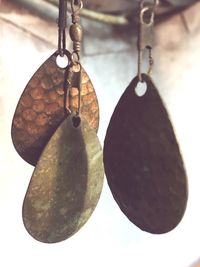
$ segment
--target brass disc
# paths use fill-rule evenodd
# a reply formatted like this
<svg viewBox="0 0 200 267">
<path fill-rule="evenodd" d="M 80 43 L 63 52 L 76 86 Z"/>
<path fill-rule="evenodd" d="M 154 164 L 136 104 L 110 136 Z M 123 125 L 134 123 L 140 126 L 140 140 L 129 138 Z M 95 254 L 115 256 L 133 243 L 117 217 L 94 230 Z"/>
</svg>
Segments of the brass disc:
<svg viewBox="0 0 200 267">
<path fill-rule="evenodd" d="M 66 116 L 64 108 L 65 89 L 65 75 L 67 75 L 67 69 L 62 69 L 57 66 L 56 59 L 59 54 L 55 53 L 43 63 L 30 80 L 20 98 L 13 118 L 11 134 L 15 148 L 19 154 L 24 160 L 35 166 L 41 153 L 49 139 Z M 99 123 L 99 109 L 96 94 L 93 86 L 86 72 L 82 69 L 82 79 L 81 102 L 81 112 L 88 121 L 90 126 L 97 131 Z M 77 110 L 78 98 L 78 94 L 76 78 L 76 72 L 70 92 L 70 102 L 73 110 Z M 68 58 L 70 57 L 70 53 L 66 51 Z"/>
</svg>

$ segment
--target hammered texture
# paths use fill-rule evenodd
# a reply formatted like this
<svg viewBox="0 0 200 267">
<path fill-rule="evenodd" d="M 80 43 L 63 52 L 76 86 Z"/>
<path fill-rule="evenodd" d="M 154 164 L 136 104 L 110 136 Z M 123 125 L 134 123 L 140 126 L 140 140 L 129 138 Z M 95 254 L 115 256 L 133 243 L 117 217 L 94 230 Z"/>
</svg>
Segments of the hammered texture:
<svg viewBox="0 0 200 267">
<path fill-rule="evenodd" d="M 102 151 L 100 143 L 94 130 L 90 128 L 87 121 L 82 117 L 79 127 L 74 127 L 72 123 L 72 116 L 70 115 L 67 119 L 63 121 L 50 140 L 43 151 L 32 176 L 24 201 L 23 208 L 23 218 L 24 224 L 27 230 L 33 237 L 39 241 L 47 243 L 52 243 L 59 242 L 70 237 L 74 234 L 84 225 L 91 215 L 97 204 L 102 190 L 104 173 Z"/>
<path fill-rule="evenodd" d="M 12 140 L 17 151 L 24 160 L 33 165 L 36 165 L 38 159 L 44 147 L 56 129 L 66 116 L 65 110 L 64 109 L 65 89 L 64 81 L 67 74 L 65 69 L 62 69 L 57 66 L 56 61 L 57 54 L 55 53 L 39 68 L 28 83 L 18 103 L 14 116 L 12 126 Z M 81 112 L 88 121 L 91 128 L 95 129 L 97 132 L 99 121 L 99 111 L 97 98 L 92 84 L 86 72 L 82 69 L 82 79 L 81 102 Z M 75 78 L 69 93 L 70 102 L 70 106 L 73 111 L 76 111 L 78 107 L 78 90 Z"/>
<path fill-rule="evenodd" d="M 143 79 L 147 86 L 147 91 L 144 96 L 140 97 L 134 92 L 138 82 L 138 76 L 133 80 L 119 101 L 112 116 L 105 138 L 104 149 L 104 161 L 105 171 L 110 188 L 115 199 L 121 209 L 128 218 L 141 229 L 148 232 L 156 234 L 166 233 L 176 227 L 181 220 L 185 212 L 188 194 L 187 179 L 177 141 L 170 121 L 167 112 L 155 87 L 149 76 L 143 74 Z"/>
</svg>

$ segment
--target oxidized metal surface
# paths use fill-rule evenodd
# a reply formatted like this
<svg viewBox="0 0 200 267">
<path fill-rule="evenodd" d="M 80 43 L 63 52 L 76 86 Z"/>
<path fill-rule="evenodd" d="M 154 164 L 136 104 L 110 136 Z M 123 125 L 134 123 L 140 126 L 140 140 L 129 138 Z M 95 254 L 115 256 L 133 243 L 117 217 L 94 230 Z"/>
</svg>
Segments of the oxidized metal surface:
<svg viewBox="0 0 200 267">
<path fill-rule="evenodd" d="M 14 116 L 12 126 L 12 138 L 15 148 L 22 158 L 31 164 L 35 165 L 44 147 L 56 129 L 66 116 L 64 109 L 64 101 L 65 89 L 64 81 L 66 73 L 66 70 L 58 67 L 56 61 L 57 53 L 55 53 L 39 68 L 28 83 L 18 103 Z M 81 103 L 81 113 L 88 121 L 91 127 L 97 131 L 99 122 L 99 111 L 97 98 L 92 84 L 86 72 L 83 69 L 82 78 Z M 70 102 L 71 108 L 75 111 L 78 107 L 78 90 L 75 78 L 70 91 Z"/>
<path fill-rule="evenodd" d="M 94 130 L 90 128 L 88 123 L 83 117 L 79 126 L 75 128 L 72 123 L 72 116 L 70 115 L 67 119 L 63 121 L 61 125 L 49 141 L 41 155 L 31 179 L 24 201 L 23 208 L 23 218 L 26 229 L 34 238 L 41 242 L 50 243 L 58 242 L 68 238 L 78 231 L 84 225 L 91 215 L 97 204 L 102 190 L 104 172 L 101 146 Z"/>
<path fill-rule="evenodd" d="M 135 88 L 138 82 L 138 77 L 134 78 L 119 101 L 112 116 L 106 135 L 104 146 L 104 163 L 105 171 L 110 188 L 115 199 L 121 209 L 128 218 L 141 229 L 148 232 L 158 234 L 167 232 L 175 228 L 182 218 L 186 208 L 188 193 L 187 180 L 182 159 L 173 129 L 166 110 L 156 89 L 149 76 L 143 74 L 142 77 L 148 88 L 146 93 L 143 97 L 138 97 L 135 92 Z"/>
</svg>

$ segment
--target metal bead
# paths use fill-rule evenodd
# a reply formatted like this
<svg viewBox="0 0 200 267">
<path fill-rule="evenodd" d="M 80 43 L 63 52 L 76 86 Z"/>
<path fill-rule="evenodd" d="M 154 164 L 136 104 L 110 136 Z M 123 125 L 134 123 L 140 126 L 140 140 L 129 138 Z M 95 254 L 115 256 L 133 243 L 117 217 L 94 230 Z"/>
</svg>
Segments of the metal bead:
<svg viewBox="0 0 200 267">
<path fill-rule="evenodd" d="M 73 42 L 81 42 L 82 40 L 82 34 L 83 36 L 82 32 L 82 28 L 80 24 L 76 23 L 74 25 L 73 23 L 70 27 L 70 31 L 69 31 L 71 39 Z"/>
</svg>

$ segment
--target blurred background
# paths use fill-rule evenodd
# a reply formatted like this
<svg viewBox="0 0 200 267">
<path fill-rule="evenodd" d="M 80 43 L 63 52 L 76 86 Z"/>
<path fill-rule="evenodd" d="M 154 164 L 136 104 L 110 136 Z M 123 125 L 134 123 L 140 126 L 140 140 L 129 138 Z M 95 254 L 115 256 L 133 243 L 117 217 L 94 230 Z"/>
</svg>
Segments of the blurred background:
<svg viewBox="0 0 200 267">
<path fill-rule="evenodd" d="M 200 186 L 199 172 L 200 130 L 199 121 L 200 107 L 199 103 L 200 95 L 200 2 L 193 0 L 160 0 L 160 4 L 156 12 L 155 43 L 153 50 L 153 56 L 155 61 L 152 77 L 165 103 L 173 124 L 181 150 L 188 176 L 189 188 L 189 199 L 187 209 L 184 217 L 180 224 L 170 233 L 162 235 L 154 235 L 143 232 L 130 222 L 120 210 L 114 200 L 111 194 L 105 178 L 102 196 L 96 209 L 87 223 L 76 235 L 61 243 L 50 245 L 37 242 L 26 232 L 22 222 L 21 211 L 24 196 L 34 168 L 23 161 L 16 152 L 12 144 L 10 133 L 11 124 L 16 105 L 21 94 L 28 81 L 37 69 L 57 48 L 57 34 L 58 0 L 0 0 L 0 173 L 0 226 L 1 248 L 0 266 L 10 267 L 17 266 L 25 267 L 42 266 L 52 267 L 57 266 L 92 267 L 109 266 L 144 267 L 148 266 L 159 267 L 200 267 L 200 251 L 199 247 L 200 233 L 200 215 L 199 210 L 200 196 L 199 192 Z M 137 72 L 137 14 L 139 1 L 129 0 L 85 0 L 82 12 L 82 23 L 84 27 L 84 36 L 81 61 L 94 84 L 99 101 L 100 109 L 100 128 L 98 133 L 102 146 L 108 123 L 114 108 L 123 92 Z M 67 35 L 67 45 L 70 49 L 71 44 Z M 144 70 L 146 65 L 144 61 Z"/>
</svg>

